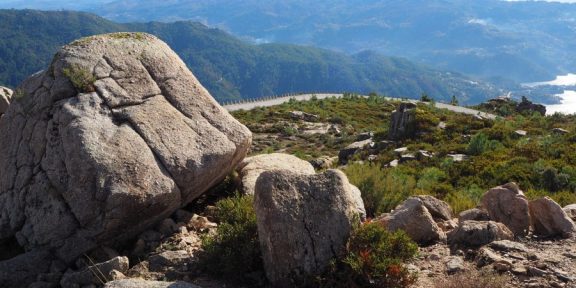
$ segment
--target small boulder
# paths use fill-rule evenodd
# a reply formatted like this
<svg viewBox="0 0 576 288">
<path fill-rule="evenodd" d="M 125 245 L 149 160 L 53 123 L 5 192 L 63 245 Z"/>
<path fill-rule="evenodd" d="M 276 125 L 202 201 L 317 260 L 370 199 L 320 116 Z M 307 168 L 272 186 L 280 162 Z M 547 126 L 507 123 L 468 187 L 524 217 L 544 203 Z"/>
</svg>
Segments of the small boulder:
<svg viewBox="0 0 576 288">
<path fill-rule="evenodd" d="M 535 234 L 546 237 L 557 236 L 561 236 L 567 238 L 576 232 L 576 226 L 560 205 L 548 197 L 537 199 L 529 202 L 530 213 Z"/>
<path fill-rule="evenodd" d="M 127 257 L 117 257 L 108 261 L 90 266 L 83 270 L 78 272 L 69 272 L 65 273 L 60 282 L 60 285 L 64 288 L 71 287 L 69 288 L 82 287 L 88 285 L 100 285 L 102 281 L 111 279 L 111 273 L 114 271 L 125 273 L 129 268 L 129 262 Z"/>
<path fill-rule="evenodd" d="M 574 221 L 576 221 L 576 204 L 572 204 L 565 206 L 563 209 L 566 214 Z"/>
<path fill-rule="evenodd" d="M 336 160 L 336 162 L 334 158 L 326 156 L 321 156 L 321 157 L 314 159 L 313 159 L 309 161 L 312 166 L 316 169 L 328 169 L 332 167 L 337 161 L 337 157 Z"/>
<path fill-rule="evenodd" d="M 409 161 L 413 161 L 417 160 L 417 157 L 413 154 L 411 153 L 407 153 L 409 154 L 403 154 L 400 156 L 399 163 L 401 164 Z"/>
<path fill-rule="evenodd" d="M 491 249 L 487 247 L 481 247 L 478 251 L 476 256 L 474 260 L 475 260 L 476 264 L 478 267 L 482 267 L 493 263 L 503 261 L 504 259 L 497 253 Z"/>
<path fill-rule="evenodd" d="M 308 162 L 292 155 L 279 153 L 273 153 L 269 154 L 263 154 L 246 158 L 237 166 L 236 170 L 240 174 L 241 182 L 241 191 L 246 194 L 253 195 L 256 183 L 258 178 L 263 171 L 280 170 L 287 170 L 302 174 L 311 175 L 316 173 L 314 167 Z"/>
<path fill-rule="evenodd" d="M 568 130 L 561 128 L 553 128 L 552 131 L 554 133 L 562 135 L 568 134 L 569 132 Z"/>
<path fill-rule="evenodd" d="M 477 208 L 473 208 L 468 210 L 463 211 L 460 213 L 458 218 L 459 222 L 468 221 L 466 220 L 483 221 L 489 221 L 490 219 L 490 215 L 489 217 L 488 212 L 482 209 Z"/>
<path fill-rule="evenodd" d="M 448 234 L 448 243 L 450 246 L 463 247 L 479 247 L 498 240 L 509 240 L 513 239 L 513 234 L 504 224 L 491 221 L 477 221 L 470 220 L 459 223 L 459 226 Z"/>
<path fill-rule="evenodd" d="M 264 171 L 256 182 L 254 204 L 257 220 L 258 233 L 267 277 L 274 287 L 291 287 L 294 281 L 298 282 L 308 274 L 320 273 L 329 264 L 330 260 L 339 255 L 343 252 L 352 228 L 358 222 L 357 213 L 357 207 L 351 186 L 343 172 L 336 170 L 329 170 L 321 174 L 307 175 L 285 170 Z"/>
<path fill-rule="evenodd" d="M 397 110 L 393 111 L 391 115 L 391 119 L 388 138 L 391 140 L 400 140 L 414 136 L 416 132 L 414 123 L 416 119 L 416 104 L 408 102 L 409 103 L 401 103 Z"/>
<path fill-rule="evenodd" d="M 396 208 L 392 213 L 383 216 L 375 220 L 379 222 L 386 227 L 389 231 L 403 230 L 416 242 L 423 245 L 431 244 L 443 239 L 446 237 L 444 233 L 435 222 L 431 214 L 421 199 L 417 197 L 410 197 Z"/>
<path fill-rule="evenodd" d="M 452 210 L 449 204 L 432 196 L 428 195 L 418 195 L 417 198 L 421 200 L 423 204 L 428 210 L 436 222 L 443 221 L 447 221 L 452 219 Z"/>
<path fill-rule="evenodd" d="M 454 162 L 461 162 L 465 161 L 469 159 L 469 156 L 464 154 L 448 154 L 447 157 L 448 157 Z"/>
<path fill-rule="evenodd" d="M 301 120 L 309 122 L 315 122 L 319 120 L 320 119 L 318 115 L 308 113 L 300 111 L 292 111 L 288 114 L 290 114 L 290 117 L 294 120 Z"/>
<path fill-rule="evenodd" d="M 495 241 L 488 244 L 489 247 L 495 250 L 504 252 L 508 253 L 509 252 L 522 252 L 527 253 L 531 251 L 524 245 L 524 244 L 508 240 L 498 240 L 500 241 Z"/>
<path fill-rule="evenodd" d="M 339 163 L 345 165 L 352 156 L 357 153 L 361 151 L 373 148 L 375 144 L 370 138 L 366 140 L 352 143 L 343 149 L 339 151 L 339 156 L 338 154 L 339 162 Z"/>
<path fill-rule="evenodd" d="M 36 276 L 40 274 L 49 272 L 52 263 L 53 255 L 45 250 L 36 250 L 25 253 L 4 261 L 0 261 L 0 287 L 26 287 L 31 284 L 36 280 Z"/>
<path fill-rule="evenodd" d="M 362 221 L 366 220 L 366 215 L 367 217 L 365 206 L 362 198 L 362 194 L 360 189 L 357 186 L 350 184 L 350 186 L 354 202 L 356 206 L 356 209 Z"/>
<path fill-rule="evenodd" d="M 373 138 L 374 134 L 374 133 L 370 131 L 371 132 L 364 132 L 357 135 L 356 140 L 357 141 L 362 141 L 367 140 Z"/>
<path fill-rule="evenodd" d="M 464 265 L 464 261 L 461 257 L 457 256 L 451 256 L 446 259 L 445 258 L 446 272 L 449 274 L 453 274 L 464 270 L 465 269 Z"/>
<path fill-rule="evenodd" d="M 529 232 L 530 226 L 530 217 L 528 201 L 523 193 L 519 188 L 517 184 L 512 182 L 491 189 L 484 194 L 482 198 L 482 206 L 488 213 L 491 220 L 502 223 L 508 227 L 513 232 L 515 236 L 524 236 Z"/>
</svg>

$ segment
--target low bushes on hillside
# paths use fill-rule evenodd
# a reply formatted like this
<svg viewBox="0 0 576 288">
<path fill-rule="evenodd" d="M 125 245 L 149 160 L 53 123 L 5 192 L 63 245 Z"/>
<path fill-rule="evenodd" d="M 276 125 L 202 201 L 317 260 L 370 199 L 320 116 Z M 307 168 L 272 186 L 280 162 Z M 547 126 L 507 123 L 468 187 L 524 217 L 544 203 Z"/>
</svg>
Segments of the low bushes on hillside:
<svg viewBox="0 0 576 288">
<path fill-rule="evenodd" d="M 347 254 L 341 259 L 335 260 L 326 273 L 316 279 L 314 287 L 330 287 L 341 288 L 348 287 L 371 288 L 398 287 L 408 287 L 416 281 L 416 275 L 408 271 L 404 263 L 416 256 L 418 249 L 417 245 L 401 230 L 393 233 L 389 232 L 378 223 L 367 223 L 356 229 L 349 240 Z"/>
</svg>

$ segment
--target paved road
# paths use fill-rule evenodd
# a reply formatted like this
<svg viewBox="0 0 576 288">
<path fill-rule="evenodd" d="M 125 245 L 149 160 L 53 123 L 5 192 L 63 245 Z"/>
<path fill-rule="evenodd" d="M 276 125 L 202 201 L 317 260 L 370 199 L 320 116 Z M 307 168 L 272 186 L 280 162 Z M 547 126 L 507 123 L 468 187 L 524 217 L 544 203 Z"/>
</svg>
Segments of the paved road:
<svg viewBox="0 0 576 288">
<path fill-rule="evenodd" d="M 272 99 L 236 104 L 224 105 L 223 107 L 229 111 L 244 110 L 249 110 L 258 107 L 266 107 L 278 105 L 287 102 L 291 99 L 295 99 L 297 101 L 302 101 L 309 100 L 315 95 L 317 99 L 321 99 L 333 97 L 339 98 L 343 97 L 343 94 L 320 93 L 318 94 L 306 94 L 291 96 L 281 97 Z M 457 106 L 441 103 L 436 102 L 435 107 L 452 111 L 457 113 L 461 113 L 471 115 L 478 115 L 484 118 L 492 119 L 496 119 L 496 115 L 483 112 L 459 106 Z M 386 99 L 391 100 L 402 100 L 397 98 L 392 98 L 386 97 Z M 421 101 L 415 100 L 408 100 L 408 101 L 416 103 Z"/>
</svg>

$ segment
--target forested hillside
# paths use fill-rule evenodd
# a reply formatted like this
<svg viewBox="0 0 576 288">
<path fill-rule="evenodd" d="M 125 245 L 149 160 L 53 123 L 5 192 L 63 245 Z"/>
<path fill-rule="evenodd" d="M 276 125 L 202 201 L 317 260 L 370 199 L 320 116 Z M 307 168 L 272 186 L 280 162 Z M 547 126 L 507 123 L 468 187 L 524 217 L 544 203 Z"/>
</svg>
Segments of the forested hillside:
<svg viewBox="0 0 576 288">
<path fill-rule="evenodd" d="M 0 32 L 4 36 L 0 46 L 0 85 L 15 87 L 27 76 L 48 66 L 52 56 L 60 46 L 84 36 L 102 33 L 124 31 L 138 31 L 152 33 L 165 41 L 175 50 L 208 90 L 220 101 L 244 98 L 251 98 L 288 93 L 309 92 L 331 92 L 352 91 L 360 93 L 375 92 L 397 97 L 418 98 L 423 92 L 439 100 L 448 100 L 455 94 L 462 103 L 478 102 L 501 93 L 491 85 L 473 81 L 460 74 L 439 71 L 399 58 L 386 57 L 372 52 L 363 52 L 351 56 L 318 48 L 281 44 L 252 44 L 236 38 L 221 30 L 208 27 L 200 23 L 184 21 L 172 23 L 161 23 L 157 22 L 122 24 L 112 22 L 92 14 L 66 11 L 46 12 L 31 10 L 0 10 Z"/>
</svg>

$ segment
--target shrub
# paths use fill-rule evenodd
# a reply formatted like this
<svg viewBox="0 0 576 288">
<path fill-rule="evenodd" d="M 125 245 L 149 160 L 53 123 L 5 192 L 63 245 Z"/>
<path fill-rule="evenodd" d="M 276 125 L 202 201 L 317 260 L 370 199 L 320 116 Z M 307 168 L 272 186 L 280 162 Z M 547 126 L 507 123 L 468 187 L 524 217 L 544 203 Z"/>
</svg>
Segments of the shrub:
<svg viewBox="0 0 576 288">
<path fill-rule="evenodd" d="M 215 216 L 220 223 L 218 227 L 215 235 L 209 235 L 202 238 L 202 245 L 204 252 L 200 258 L 200 265 L 207 272 L 213 275 L 238 283 L 248 284 L 252 286 L 261 286 L 264 282 L 263 266 L 257 232 L 256 218 L 253 206 L 253 196 L 236 196 L 221 200 L 216 205 L 216 211 Z"/>
<path fill-rule="evenodd" d="M 68 67 L 63 69 L 63 74 L 71 81 L 73 85 L 79 92 L 86 93 L 95 91 L 94 83 L 96 79 L 92 73 L 88 69 L 77 64 L 73 64 Z"/>
<path fill-rule="evenodd" d="M 403 263 L 417 255 L 418 247 L 403 231 L 389 232 L 379 223 L 367 223 L 356 229 L 350 237 L 346 256 L 339 260 L 334 261 L 326 273 L 317 279 L 320 287 L 408 287 L 416 281 L 416 275 L 409 272 Z"/>
<path fill-rule="evenodd" d="M 345 171 L 351 183 L 355 185 L 361 190 L 367 214 L 370 218 L 381 213 L 390 211 L 415 192 L 416 182 L 415 178 L 407 171 L 408 167 L 399 167 L 391 169 L 384 169 L 380 166 L 375 164 L 366 165 L 355 163 L 348 166 Z"/>
</svg>

